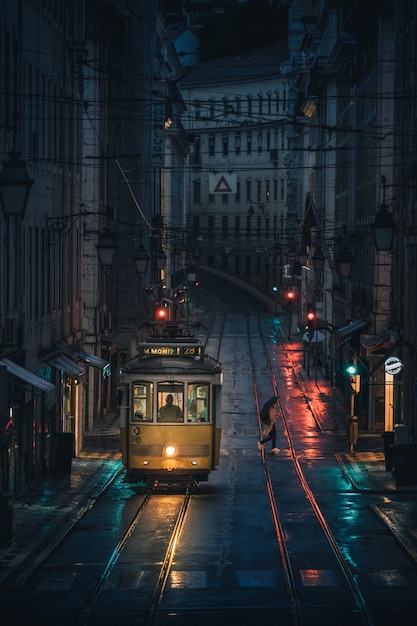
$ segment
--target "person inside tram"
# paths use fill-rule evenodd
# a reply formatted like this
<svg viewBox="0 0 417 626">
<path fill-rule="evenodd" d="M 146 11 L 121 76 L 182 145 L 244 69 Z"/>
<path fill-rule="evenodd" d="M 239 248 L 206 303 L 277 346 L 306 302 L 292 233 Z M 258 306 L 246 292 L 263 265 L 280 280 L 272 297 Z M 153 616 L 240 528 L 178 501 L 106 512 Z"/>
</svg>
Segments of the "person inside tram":
<svg viewBox="0 0 417 626">
<path fill-rule="evenodd" d="M 169 422 L 176 421 L 183 421 L 183 414 L 179 406 L 173 404 L 173 397 L 171 393 L 166 396 L 166 404 L 162 406 L 159 410 L 158 417 L 158 421 L 165 421 Z"/>
</svg>

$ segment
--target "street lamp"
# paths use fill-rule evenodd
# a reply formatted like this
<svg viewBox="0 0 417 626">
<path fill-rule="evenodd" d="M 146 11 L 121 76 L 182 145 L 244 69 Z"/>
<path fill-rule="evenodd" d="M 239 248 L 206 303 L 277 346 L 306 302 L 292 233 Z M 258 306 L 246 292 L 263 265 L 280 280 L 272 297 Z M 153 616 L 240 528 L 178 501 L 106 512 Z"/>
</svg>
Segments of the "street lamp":
<svg viewBox="0 0 417 626">
<path fill-rule="evenodd" d="M 142 245 L 136 252 L 133 258 L 136 270 L 138 274 L 144 274 L 146 273 L 150 258 L 149 255 Z"/>
<path fill-rule="evenodd" d="M 165 253 L 161 248 L 159 251 L 155 252 L 154 256 L 155 266 L 158 271 L 160 271 L 164 269 L 166 265 L 167 257 Z"/>
<path fill-rule="evenodd" d="M 313 255 L 312 259 L 312 263 L 315 271 L 319 272 L 323 271 L 325 262 L 325 258 L 321 249 L 320 246 L 317 246 Z"/>
<path fill-rule="evenodd" d="M 0 200 L 5 217 L 15 216 L 19 216 L 23 218 L 25 213 L 33 180 L 29 177 L 25 164 L 20 158 L 20 153 L 13 149 L 9 154 L 9 159 L 4 165 L 0 177 Z"/>
<path fill-rule="evenodd" d="M 380 208 L 376 216 L 372 226 L 377 252 L 386 251 L 391 251 L 396 228 L 396 225 L 389 211 L 387 206 L 384 201 L 380 206 Z"/>
<path fill-rule="evenodd" d="M 305 245 L 301 245 L 299 253 L 299 261 L 301 265 L 302 266 L 306 266 L 308 259 L 308 254 Z"/>
<path fill-rule="evenodd" d="M 107 226 L 97 242 L 96 247 L 99 259 L 100 265 L 105 268 L 112 266 L 115 253 L 116 249 L 116 243 L 115 238 L 112 231 Z"/>
<path fill-rule="evenodd" d="M 348 246 L 344 245 L 339 251 L 335 259 L 336 267 L 337 272 L 340 278 L 346 279 L 350 279 L 353 265 L 355 263 L 355 259 L 352 254 Z"/>
</svg>

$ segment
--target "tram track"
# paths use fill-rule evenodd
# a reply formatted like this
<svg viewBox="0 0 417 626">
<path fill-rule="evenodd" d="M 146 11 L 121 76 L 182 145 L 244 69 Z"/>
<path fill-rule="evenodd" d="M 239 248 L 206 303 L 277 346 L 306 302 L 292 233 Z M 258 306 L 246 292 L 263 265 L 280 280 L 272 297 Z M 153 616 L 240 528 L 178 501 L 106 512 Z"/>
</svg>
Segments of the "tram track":
<svg viewBox="0 0 417 626">
<path fill-rule="evenodd" d="M 100 610 L 97 606 L 103 594 L 108 592 L 112 585 L 111 578 L 116 579 L 121 575 L 116 571 L 123 556 L 125 563 L 121 565 L 121 572 L 125 569 L 127 560 L 131 569 L 134 563 L 135 572 L 144 572 L 148 567 L 146 560 L 147 551 L 137 550 L 138 537 L 144 536 L 144 525 L 146 525 L 146 534 L 158 536 L 158 555 L 159 571 L 153 573 L 152 580 L 148 580 L 144 587 L 147 591 L 146 595 L 142 593 L 141 608 L 146 626 L 153 626 L 156 622 L 158 610 L 171 569 L 175 554 L 176 547 L 182 532 L 187 512 L 191 501 L 193 485 L 188 484 L 183 495 L 167 495 L 159 493 L 157 482 L 154 485 L 147 487 L 143 498 L 133 518 L 115 547 L 98 577 L 94 586 L 79 613 L 77 626 L 85 626 L 97 618 L 96 611 L 100 620 Z M 167 500 L 165 516 L 170 517 L 169 532 L 164 534 L 157 530 L 161 522 L 161 515 L 155 516 L 149 513 L 155 501 L 157 501 L 156 511 L 165 508 L 163 498 Z M 149 523 L 154 524 L 154 528 L 150 528 Z M 163 524 L 167 517 L 163 516 Z"/>
<path fill-rule="evenodd" d="M 292 464 L 298 477 L 301 488 L 318 522 L 330 549 L 335 557 L 340 571 L 349 588 L 354 601 L 354 612 L 364 626 L 373 626 L 373 621 L 365 600 L 347 561 L 333 536 L 331 529 L 310 487 L 300 464 L 290 425 L 286 415 L 285 407 L 281 401 L 273 365 L 259 318 L 258 319 L 258 331 L 256 339 L 262 343 L 265 360 L 269 372 L 272 394 L 278 397 L 279 417 Z M 268 459 L 263 447 L 262 455 L 267 493 L 269 499 L 281 557 L 282 566 L 284 570 L 290 609 L 294 626 L 298 626 L 305 623 L 303 616 L 303 605 L 299 597 L 290 553 L 287 546 L 285 526 L 280 511 L 273 480 L 269 470 Z M 249 328 L 250 320 L 248 317 L 248 341 L 254 374 L 254 392 L 257 400 L 259 429 L 261 433 L 259 393 L 256 377 L 256 371 L 259 367 L 259 352 L 256 363 L 253 354 L 254 328 Z M 299 390 L 304 396 L 319 430 L 319 424 L 310 405 L 290 357 L 283 340 L 283 348 L 294 374 Z"/>
</svg>

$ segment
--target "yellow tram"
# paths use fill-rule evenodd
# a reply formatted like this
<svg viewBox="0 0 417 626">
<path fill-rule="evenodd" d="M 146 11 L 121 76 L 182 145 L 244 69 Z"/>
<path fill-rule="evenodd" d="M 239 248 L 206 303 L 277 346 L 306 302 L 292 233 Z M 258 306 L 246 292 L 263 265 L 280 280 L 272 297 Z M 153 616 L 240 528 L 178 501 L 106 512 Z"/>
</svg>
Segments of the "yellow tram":
<svg viewBox="0 0 417 626">
<path fill-rule="evenodd" d="M 138 346 L 138 355 L 122 367 L 122 403 L 120 417 L 122 460 L 127 470 L 127 480 L 146 482 L 158 480 L 164 482 L 179 482 L 185 480 L 206 481 L 210 472 L 219 462 L 221 431 L 221 405 L 222 371 L 220 363 L 206 354 L 203 346 L 197 340 L 188 338 L 183 341 L 164 337 L 156 340 L 153 336 L 149 341 Z"/>
</svg>

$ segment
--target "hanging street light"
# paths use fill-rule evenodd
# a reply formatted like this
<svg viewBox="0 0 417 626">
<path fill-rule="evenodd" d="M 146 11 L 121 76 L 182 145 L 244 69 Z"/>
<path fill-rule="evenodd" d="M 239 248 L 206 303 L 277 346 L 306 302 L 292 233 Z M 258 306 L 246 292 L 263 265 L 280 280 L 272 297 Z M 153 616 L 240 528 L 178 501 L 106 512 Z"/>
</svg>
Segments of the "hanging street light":
<svg viewBox="0 0 417 626">
<path fill-rule="evenodd" d="M 317 246 L 313 255 L 312 260 L 313 267 L 316 272 L 320 272 L 323 271 L 325 262 L 325 258 L 321 249 L 320 246 Z"/>
<path fill-rule="evenodd" d="M 301 245 L 298 257 L 299 257 L 299 261 L 301 265 L 302 266 L 306 266 L 308 259 L 308 254 L 305 245 Z"/>
<path fill-rule="evenodd" d="M 350 279 L 353 265 L 355 263 L 355 259 L 352 254 L 349 248 L 345 244 L 339 251 L 335 259 L 336 269 L 338 274 L 340 278 L 345 279 Z"/>
<path fill-rule="evenodd" d="M 376 216 L 372 227 L 376 248 L 378 252 L 385 251 L 389 252 L 392 248 L 395 233 L 396 229 L 396 225 L 391 215 L 388 211 L 387 205 L 383 202 L 380 206 L 380 208 Z"/>
<path fill-rule="evenodd" d="M 112 266 L 115 253 L 116 249 L 116 243 L 115 238 L 112 231 L 107 226 L 97 242 L 96 247 L 99 259 L 100 265 L 105 268 Z"/>
<path fill-rule="evenodd" d="M 162 250 L 158 250 L 160 251 L 155 252 L 154 256 L 155 266 L 158 271 L 164 269 L 166 265 L 167 257 L 164 251 Z"/>
<path fill-rule="evenodd" d="M 147 270 L 150 258 L 150 256 L 142 245 L 136 252 L 133 258 L 136 270 L 138 274 L 145 274 Z"/>
</svg>

